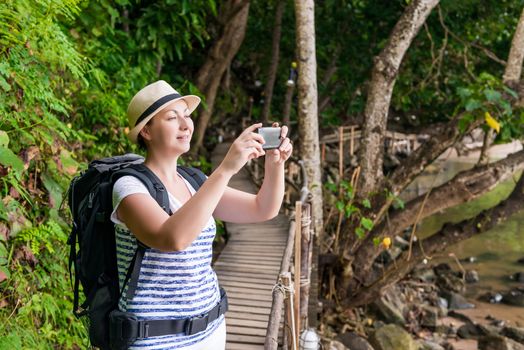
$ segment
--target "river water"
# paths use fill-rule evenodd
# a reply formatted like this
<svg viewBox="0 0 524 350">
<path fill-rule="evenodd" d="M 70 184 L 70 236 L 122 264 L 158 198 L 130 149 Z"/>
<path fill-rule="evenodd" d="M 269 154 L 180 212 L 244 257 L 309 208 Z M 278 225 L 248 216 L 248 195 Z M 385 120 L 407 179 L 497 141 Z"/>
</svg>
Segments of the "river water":
<svg viewBox="0 0 524 350">
<path fill-rule="evenodd" d="M 483 319 L 488 314 L 503 320 L 524 326 L 524 308 L 507 306 L 502 304 L 491 304 L 478 301 L 476 297 L 489 291 L 498 292 L 507 290 L 518 285 L 508 277 L 517 272 L 524 272 L 524 264 L 518 264 L 517 260 L 524 258 L 524 202 L 523 209 L 504 222 L 484 233 L 458 243 L 450 247 L 445 251 L 432 257 L 429 263 L 447 262 L 456 270 L 460 269 L 456 259 L 475 258 L 475 263 L 461 262 L 462 267 L 466 269 L 474 269 L 479 273 L 480 281 L 474 284 L 468 284 L 466 296 L 476 305 L 476 309 L 467 311 L 469 315 L 478 320 Z M 516 174 L 514 178 L 502 183 L 491 191 L 474 200 L 443 211 L 425 219 L 420 223 L 417 229 L 417 236 L 424 238 L 436 232 L 447 222 L 459 222 L 465 219 L 473 217 L 481 211 L 494 206 L 509 195 L 515 184 L 520 174 Z M 429 167 L 427 171 L 416 179 L 400 197 L 406 200 L 425 193 L 429 188 L 437 186 L 452 178 L 456 173 L 473 167 L 478 158 L 474 155 L 466 158 L 450 157 L 442 157 Z M 502 156 L 498 152 L 497 159 Z"/>
</svg>

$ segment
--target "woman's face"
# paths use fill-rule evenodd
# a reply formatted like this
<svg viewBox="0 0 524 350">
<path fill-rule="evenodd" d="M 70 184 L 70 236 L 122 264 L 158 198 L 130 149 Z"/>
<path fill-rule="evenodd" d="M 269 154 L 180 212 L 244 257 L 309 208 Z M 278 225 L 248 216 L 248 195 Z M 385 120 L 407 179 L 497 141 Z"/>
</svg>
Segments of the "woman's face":
<svg viewBox="0 0 524 350">
<path fill-rule="evenodd" d="M 189 151 L 191 137 L 194 129 L 194 125 L 189 113 L 188 104 L 182 99 L 170 103 L 152 119 L 141 131 L 143 138 L 147 140 L 150 148 L 157 148 L 165 150 L 171 150 L 181 154 Z"/>
</svg>

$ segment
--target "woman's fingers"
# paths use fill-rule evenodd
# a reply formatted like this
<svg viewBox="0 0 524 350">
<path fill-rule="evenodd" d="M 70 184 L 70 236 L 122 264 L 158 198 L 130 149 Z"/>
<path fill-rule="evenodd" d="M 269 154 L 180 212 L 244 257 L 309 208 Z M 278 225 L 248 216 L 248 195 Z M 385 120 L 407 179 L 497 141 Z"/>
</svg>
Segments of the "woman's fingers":
<svg viewBox="0 0 524 350">
<path fill-rule="evenodd" d="M 251 160 L 252 159 L 257 158 L 265 154 L 265 152 L 261 151 L 255 147 L 247 147 L 245 150 L 245 152 L 247 156 L 247 160 Z"/>
<path fill-rule="evenodd" d="M 280 152 L 281 151 L 284 151 L 290 144 L 290 139 L 286 137 L 281 143 L 279 147 Z"/>
<path fill-rule="evenodd" d="M 281 136 L 282 138 L 286 138 L 288 133 L 288 127 L 284 125 L 283 127 L 282 125 L 281 132 Z"/>
<path fill-rule="evenodd" d="M 261 123 L 257 123 L 255 124 L 254 124 L 245 129 L 240 135 L 239 138 L 242 138 L 250 133 L 254 132 L 257 129 L 261 127 L 262 127 L 263 124 Z"/>
<path fill-rule="evenodd" d="M 262 147 L 262 146 L 258 141 L 252 140 L 246 140 L 248 141 L 243 141 L 241 144 L 241 148 L 246 151 L 251 152 L 254 150 L 256 151 L 258 157 L 265 154 L 265 152 Z"/>
<path fill-rule="evenodd" d="M 251 139 L 247 139 L 242 141 L 241 140 L 241 144 L 247 146 L 254 146 L 262 148 L 262 144 L 257 140 Z"/>
<path fill-rule="evenodd" d="M 254 132 L 250 132 L 252 133 L 246 135 L 246 140 L 251 140 L 249 139 L 255 140 L 261 144 L 264 144 L 265 142 L 265 141 L 262 135 L 259 134 Z"/>
</svg>

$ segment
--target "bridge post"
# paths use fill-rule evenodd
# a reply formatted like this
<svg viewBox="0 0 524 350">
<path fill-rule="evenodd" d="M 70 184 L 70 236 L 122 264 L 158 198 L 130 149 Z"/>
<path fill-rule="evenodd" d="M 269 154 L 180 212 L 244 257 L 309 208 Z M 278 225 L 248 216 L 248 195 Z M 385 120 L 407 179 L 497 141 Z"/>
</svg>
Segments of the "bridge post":
<svg viewBox="0 0 524 350">
<path fill-rule="evenodd" d="M 306 329 L 309 327 L 308 316 L 309 299 L 311 280 L 312 245 L 313 241 L 311 235 L 311 215 L 310 217 L 311 207 L 309 203 L 305 203 L 302 210 L 301 227 L 302 227 L 301 242 L 301 263 L 300 286 L 300 323 L 304 326 L 301 328 Z"/>
<path fill-rule="evenodd" d="M 300 335 L 301 311 L 300 313 L 301 299 L 300 301 L 301 293 L 301 263 L 302 221 L 302 201 L 296 201 L 295 208 L 295 221 L 296 225 L 295 242 L 294 269 L 294 308 L 295 328 L 296 334 L 294 335 L 295 339 L 298 339 Z"/>
</svg>

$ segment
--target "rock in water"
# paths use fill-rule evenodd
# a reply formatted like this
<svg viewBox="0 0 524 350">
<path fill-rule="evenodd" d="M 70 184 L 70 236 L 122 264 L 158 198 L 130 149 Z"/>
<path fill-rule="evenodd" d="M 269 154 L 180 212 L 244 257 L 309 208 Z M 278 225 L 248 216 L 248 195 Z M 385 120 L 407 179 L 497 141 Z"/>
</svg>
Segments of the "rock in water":
<svg viewBox="0 0 524 350">
<path fill-rule="evenodd" d="M 443 316 L 447 315 L 449 305 L 448 300 L 442 297 L 438 297 L 437 302 L 437 307 L 438 305 L 440 315 Z"/>
<path fill-rule="evenodd" d="M 345 345 L 338 341 L 334 340 L 332 341 L 331 341 L 327 347 L 328 350 L 350 350 Z"/>
<path fill-rule="evenodd" d="M 337 337 L 337 340 L 343 343 L 345 346 L 351 350 L 374 350 L 372 346 L 365 339 L 361 337 L 357 334 L 353 332 L 348 332 L 343 334 L 342 334 Z"/>
<path fill-rule="evenodd" d="M 518 343 L 512 340 L 499 335 L 496 336 L 490 335 L 489 336 L 481 337 L 478 342 L 478 349 L 481 350 L 524 350 L 524 345 Z"/>
<path fill-rule="evenodd" d="M 426 305 L 422 305 L 421 310 L 422 310 L 422 314 L 420 322 L 420 324 L 424 327 L 434 330 L 437 326 L 438 314 L 439 311 L 438 308 Z"/>
<path fill-rule="evenodd" d="M 375 350 L 418 350 L 419 347 L 417 343 L 414 341 L 409 333 L 399 326 L 393 324 L 389 324 L 377 330 L 370 338 L 370 342 Z"/>
<path fill-rule="evenodd" d="M 449 304 L 449 309 L 451 310 L 475 308 L 475 305 L 470 303 L 461 295 L 457 293 L 451 292 L 445 297 L 447 297 Z"/>
<path fill-rule="evenodd" d="M 452 291 L 458 293 L 463 293 L 465 290 L 465 284 L 462 278 L 457 275 L 450 267 L 448 264 L 442 263 L 433 268 L 437 276 L 436 283 L 439 288 L 444 291 Z"/>
<path fill-rule="evenodd" d="M 386 323 L 395 323 L 399 325 L 404 325 L 406 321 L 404 317 L 404 309 L 407 307 L 401 297 L 401 292 L 396 286 L 392 286 L 385 292 L 383 296 L 372 303 L 371 306 L 380 316 Z"/>
<path fill-rule="evenodd" d="M 522 290 L 518 289 L 514 289 L 504 295 L 502 301 L 507 304 L 512 305 L 524 307 L 524 293 Z"/>
<path fill-rule="evenodd" d="M 467 323 L 458 328 L 457 334 L 458 336 L 464 339 L 475 339 L 481 334 L 477 326 L 472 323 Z"/>
<path fill-rule="evenodd" d="M 416 267 L 412 272 L 412 277 L 416 279 L 420 280 L 424 282 L 431 283 L 435 281 L 436 277 L 436 276 L 432 268 L 424 267 Z"/>
<path fill-rule="evenodd" d="M 510 276 L 510 279 L 516 282 L 523 283 L 524 283 L 524 272 L 518 272 Z"/>
<path fill-rule="evenodd" d="M 501 330 L 501 328 L 496 326 L 491 325 L 477 324 L 477 328 L 479 331 L 481 335 L 499 335 Z"/>
<path fill-rule="evenodd" d="M 465 275 L 465 279 L 467 283 L 475 283 L 479 282 L 479 276 L 477 271 L 473 270 L 467 270 Z"/>
<path fill-rule="evenodd" d="M 428 341 L 421 341 L 421 345 L 420 350 L 445 350 L 445 348 L 438 344 L 434 342 Z"/>
<path fill-rule="evenodd" d="M 501 333 L 501 334 L 518 342 L 522 344 L 524 344 L 524 328 L 514 327 L 506 326 L 508 327 L 504 327 Z"/>
</svg>

